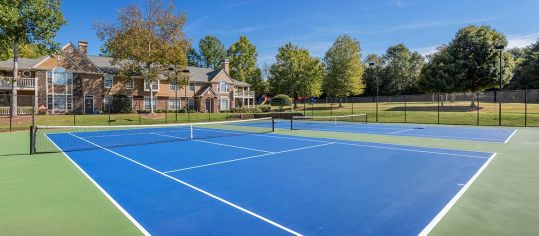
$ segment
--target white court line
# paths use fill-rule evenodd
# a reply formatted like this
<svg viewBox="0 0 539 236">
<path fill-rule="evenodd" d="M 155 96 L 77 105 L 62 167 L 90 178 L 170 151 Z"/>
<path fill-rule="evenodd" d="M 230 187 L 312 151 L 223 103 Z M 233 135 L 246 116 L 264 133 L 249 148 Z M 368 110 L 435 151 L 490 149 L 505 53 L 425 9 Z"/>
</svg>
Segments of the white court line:
<svg viewBox="0 0 539 236">
<path fill-rule="evenodd" d="M 230 147 L 239 149 L 243 149 L 248 150 L 261 152 L 268 153 L 272 153 L 274 152 L 257 149 L 239 146 L 226 144 L 214 142 L 207 141 L 194 139 L 193 141 L 211 144 L 222 146 Z M 160 133 L 149 133 L 151 134 L 160 136 L 174 138 L 176 139 L 189 140 L 185 138 L 168 135 L 167 135 Z"/>
<path fill-rule="evenodd" d="M 74 161 L 54 142 L 46 135 L 45 136 L 54 146 L 60 150 L 65 157 L 92 183 L 103 193 L 108 200 L 128 218 L 144 235 L 152 235 L 133 217 L 117 202 L 89 175 Z"/>
<path fill-rule="evenodd" d="M 217 165 L 245 160 L 271 155 L 284 153 L 302 150 L 328 145 L 335 144 L 335 142 L 331 142 L 327 143 L 316 145 L 299 148 L 291 149 L 283 151 L 276 152 L 252 156 L 241 158 L 234 159 L 218 162 L 195 166 L 179 169 L 162 172 L 165 173 L 172 173 L 177 172 L 194 169 L 200 168 Z"/>
<path fill-rule="evenodd" d="M 468 157 L 477 158 L 481 158 L 485 159 L 489 157 L 487 157 L 471 155 L 460 154 L 443 152 L 427 151 L 407 148 L 389 147 L 373 145 L 365 144 L 347 143 L 339 142 L 335 142 L 335 144 L 347 145 L 354 146 L 361 146 L 375 148 L 383 149 L 396 150 L 414 152 L 427 153 L 444 155 L 457 156 Z M 306 141 L 324 142 L 325 141 L 318 140 L 314 140 L 302 138 L 284 137 L 279 136 L 275 135 L 268 135 L 256 134 L 254 135 L 260 136 L 278 138 L 295 140 Z M 432 148 L 434 147 L 417 146 L 416 147 L 428 148 Z M 456 151 L 462 151 L 471 152 L 473 151 L 461 150 L 453 150 Z M 391 145 L 393 144 L 389 144 L 387 145 Z"/>
<path fill-rule="evenodd" d="M 464 193 L 478 177 L 486 168 L 493 159 L 497 154 L 498 153 L 494 153 L 480 168 L 472 177 L 460 190 L 445 206 L 432 220 L 419 234 L 419 236 L 427 236 L 441 220 L 448 212 Z"/>
<path fill-rule="evenodd" d="M 508 143 L 509 141 L 518 130 L 519 129 L 515 129 L 512 133 L 504 142 L 504 143 Z"/>
<path fill-rule="evenodd" d="M 405 130 L 401 130 L 388 133 L 391 134 L 397 134 L 405 132 L 412 131 L 413 131 L 417 129 L 403 129 Z"/>
<path fill-rule="evenodd" d="M 207 196 L 223 203 L 236 209 L 248 214 L 283 230 L 291 234 L 296 235 L 303 235 L 299 233 L 277 223 L 271 220 L 251 211 L 244 208 L 236 204 L 222 198 L 193 185 L 174 177 L 141 163 L 126 156 L 109 149 L 101 146 L 71 133 L 67 133 L 75 137 L 93 145 L 99 148 L 109 152 L 138 165 L 172 180 L 190 188 L 203 194 Z"/>
</svg>

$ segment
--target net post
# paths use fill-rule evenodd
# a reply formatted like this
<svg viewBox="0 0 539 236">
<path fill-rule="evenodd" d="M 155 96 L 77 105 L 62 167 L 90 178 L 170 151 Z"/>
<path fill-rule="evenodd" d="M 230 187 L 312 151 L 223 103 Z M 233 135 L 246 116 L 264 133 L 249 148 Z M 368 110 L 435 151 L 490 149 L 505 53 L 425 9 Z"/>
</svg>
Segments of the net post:
<svg viewBox="0 0 539 236">
<path fill-rule="evenodd" d="M 36 126 L 32 125 L 30 127 L 30 148 L 29 152 L 30 150 L 30 155 L 36 154 L 35 153 L 35 127 Z"/>
<path fill-rule="evenodd" d="M 290 130 L 293 130 L 293 120 L 294 116 L 291 116 L 290 121 Z"/>
<path fill-rule="evenodd" d="M 271 118 L 272 124 L 272 132 L 275 132 L 275 120 L 272 116 Z"/>
</svg>

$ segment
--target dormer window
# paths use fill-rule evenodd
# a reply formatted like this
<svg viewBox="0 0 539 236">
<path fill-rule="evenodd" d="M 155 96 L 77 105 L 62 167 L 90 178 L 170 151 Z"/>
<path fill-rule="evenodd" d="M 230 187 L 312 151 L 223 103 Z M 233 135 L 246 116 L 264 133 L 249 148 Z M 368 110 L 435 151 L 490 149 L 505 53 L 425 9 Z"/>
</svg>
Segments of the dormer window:
<svg viewBox="0 0 539 236">
<path fill-rule="evenodd" d="M 228 92 L 228 84 L 226 82 L 222 81 L 219 84 L 219 92 Z"/>
</svg>

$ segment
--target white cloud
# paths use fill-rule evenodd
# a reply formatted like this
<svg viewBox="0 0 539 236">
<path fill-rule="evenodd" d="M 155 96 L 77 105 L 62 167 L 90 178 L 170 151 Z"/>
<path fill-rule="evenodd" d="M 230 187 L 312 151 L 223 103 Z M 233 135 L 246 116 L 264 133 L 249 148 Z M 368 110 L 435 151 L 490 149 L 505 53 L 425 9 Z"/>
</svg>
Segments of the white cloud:
<svg viewBox="0 0 539 236">
<path fill-rule="evenodd" d="M 197 28 L 205 21 L 211 17 L 209 16 L 205 16 L 201 18 L 192 22 L 193 23 L 189 23 L 184 27 L 184 31 L 188 31 L 193 30 Z"/>
<path fill-rule="evenodd" d="M 239 34 L 257 31 L 273 28 L 279 27 L 285 25 L 289 23 L 294 20 L 289 20 L 282 22 L 273 24 L 261 25 L 249 26 L 225 30 L 217 30 L 212 33 L 219 34 Z"/>
<path fill-rule="evenodd" d="M 221 7 L 224 8 L 232 8 L 246 5 L 251 4 L 256 2 L 256 0 L 246 0 L 248 1 L 244 1 L 231 4 L 223 6 Z"/>
<path fill-rule="evenodd" d="M 539 39 L 539 32 L 535 32 L 537 33 L 512 35 L 508 36 L 508 48 L 522 48 L 527 46 L 535 42 Z"/>
</svg>

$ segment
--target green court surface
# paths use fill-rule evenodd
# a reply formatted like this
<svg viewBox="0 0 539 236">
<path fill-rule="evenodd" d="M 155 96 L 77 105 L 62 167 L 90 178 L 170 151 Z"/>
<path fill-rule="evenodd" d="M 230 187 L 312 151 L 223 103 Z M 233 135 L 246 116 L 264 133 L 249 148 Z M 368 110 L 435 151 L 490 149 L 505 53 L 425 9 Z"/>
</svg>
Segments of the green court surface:
<svg viewBox="0 0 539 236">
<path fill-rule="evenodd" d="M 0 133 L 0 235 L 132 235 L 141 234 L 138 230 L 71 162 L 60 153 L 28 155 L 28 130 L 9 133 Z M 498 154 L 486 169 L 471 186 L 431 233 L 433 235 L 533 235 L 539 232 L 539 197 L 539 128 L 520 128 L 508 144 L 495 143 L 377 135 L 307 131 L 276 131 L 283 134 L 398 144 L 491 152 Z"/>
</svg>

